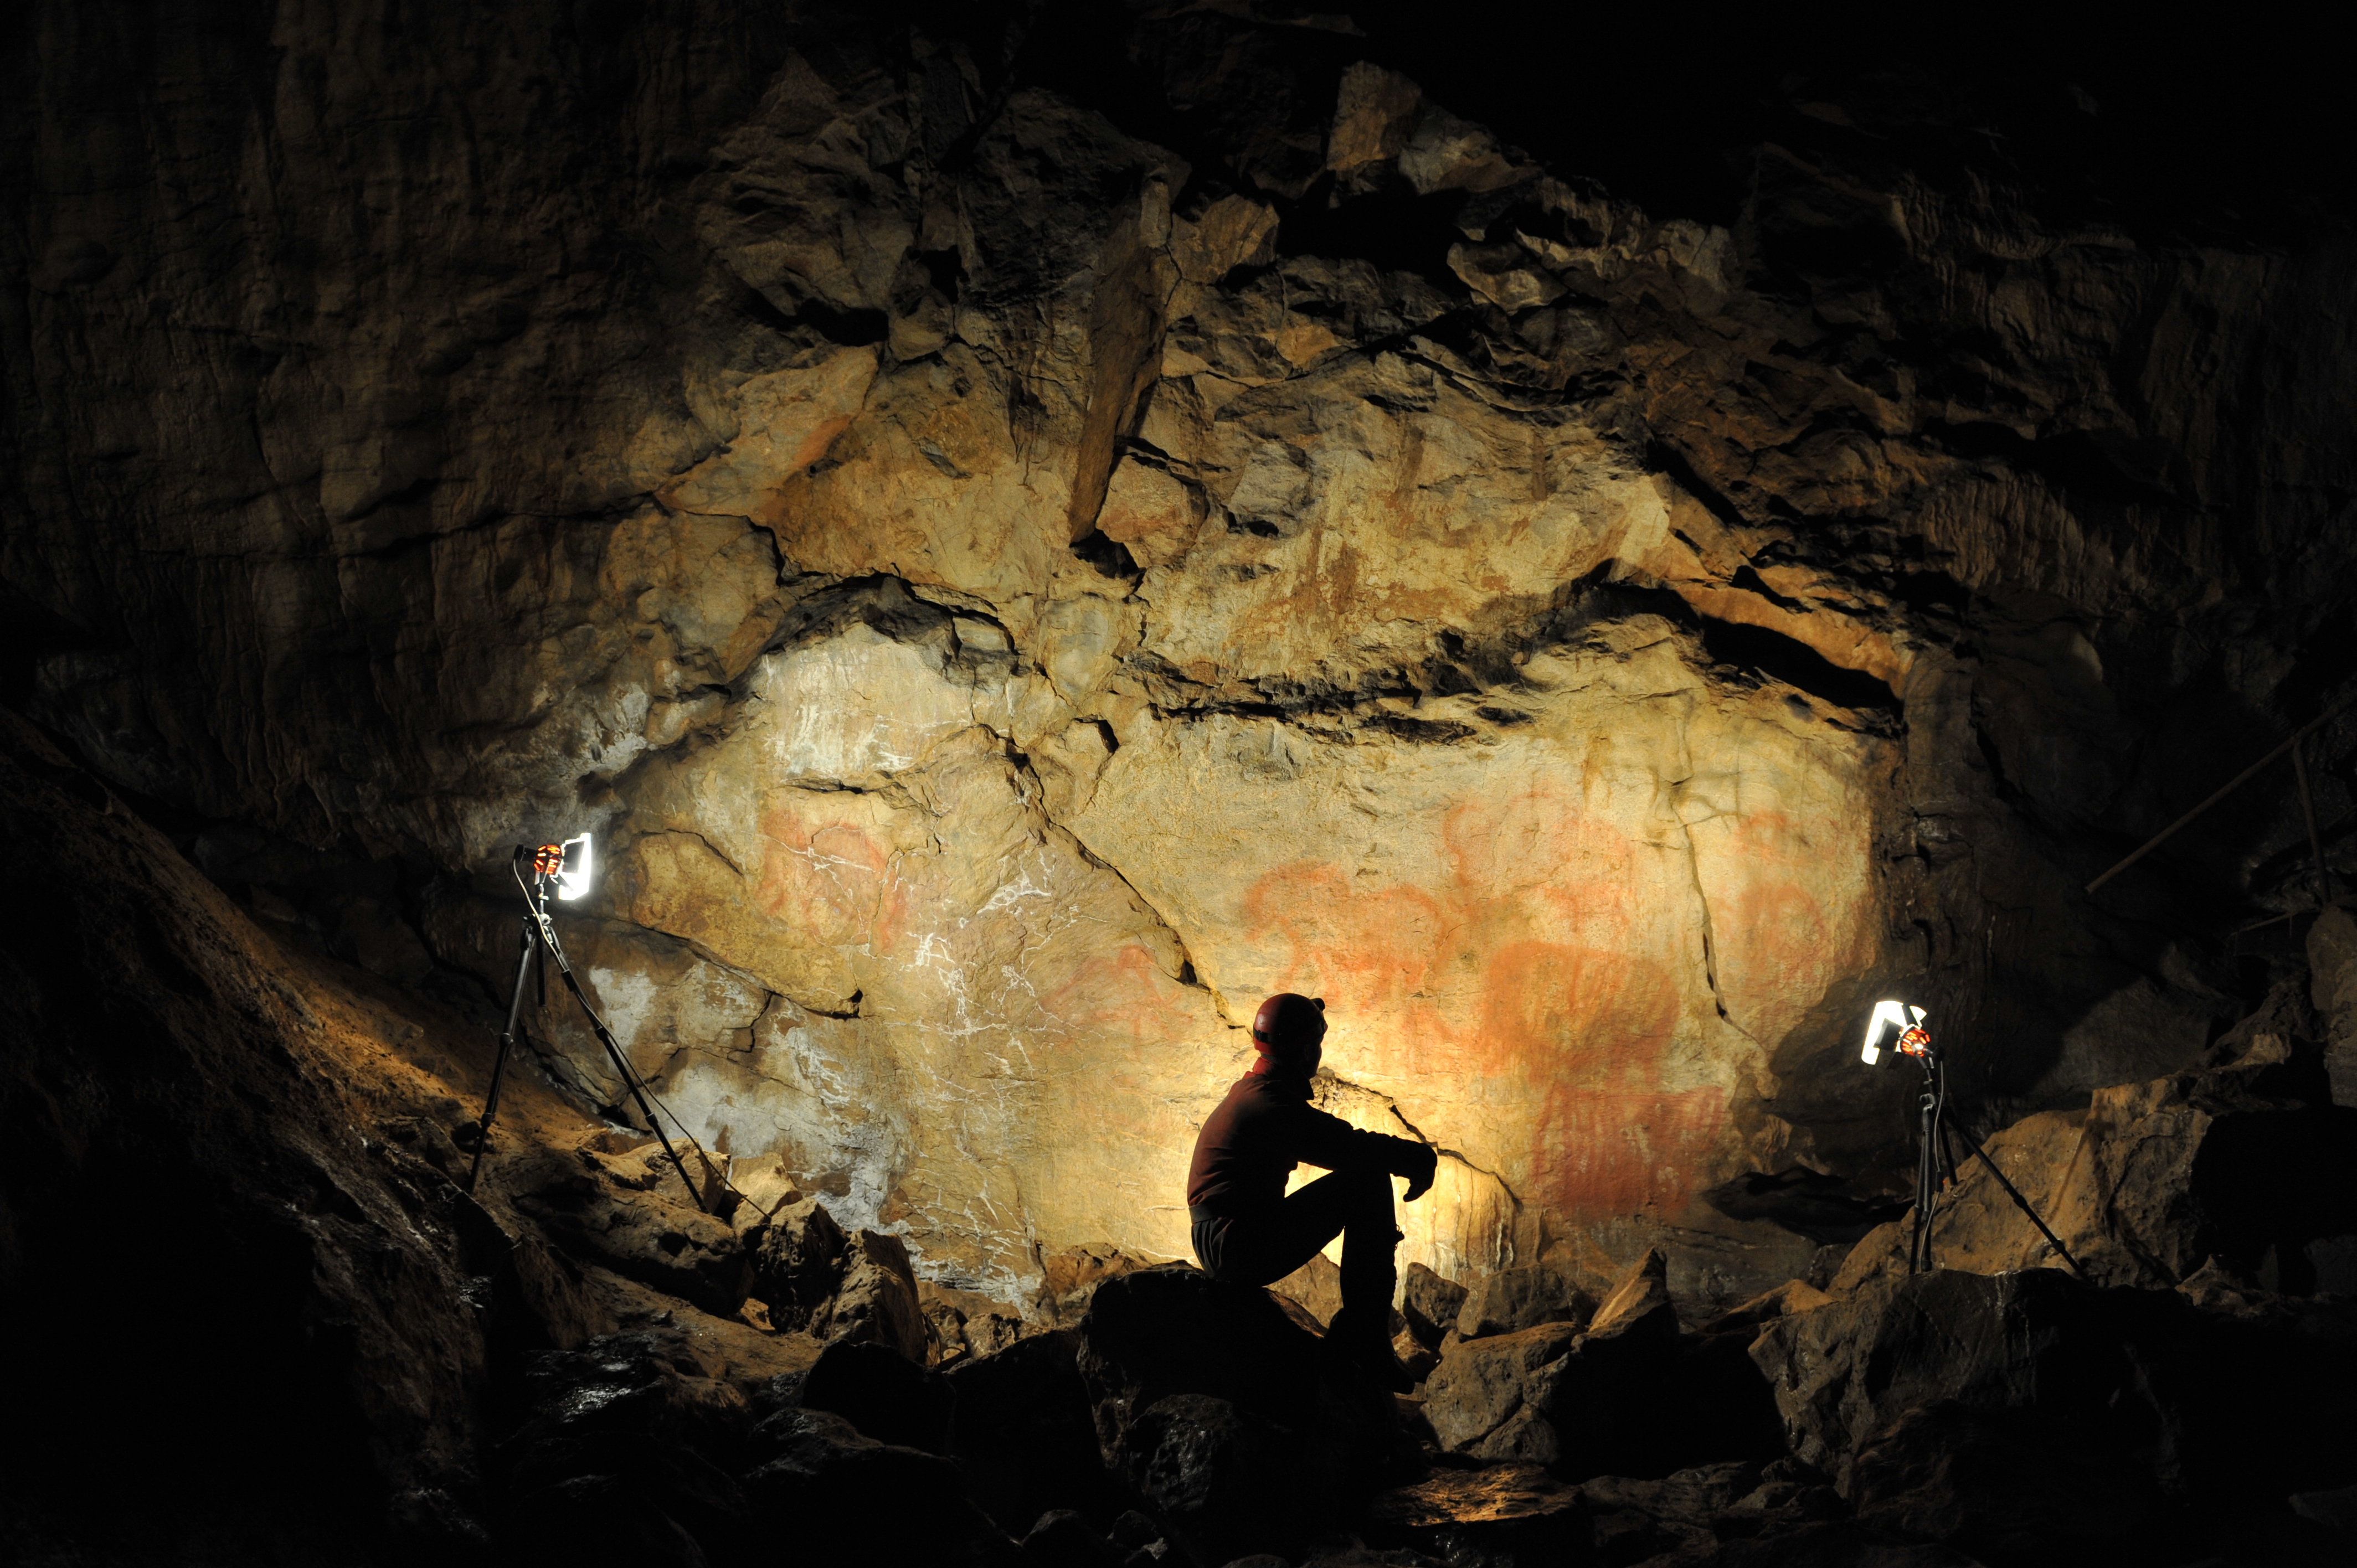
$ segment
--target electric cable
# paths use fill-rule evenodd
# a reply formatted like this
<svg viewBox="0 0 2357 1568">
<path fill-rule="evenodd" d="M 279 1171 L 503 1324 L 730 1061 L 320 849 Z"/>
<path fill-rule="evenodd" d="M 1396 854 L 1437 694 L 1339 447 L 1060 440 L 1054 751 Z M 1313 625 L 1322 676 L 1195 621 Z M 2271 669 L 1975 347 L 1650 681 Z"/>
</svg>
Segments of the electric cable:
<svg viewBox="0 0 2357 1568">
<path fill-rule="evenodd" d="M 759 1212 L 767 1213 L 725 1175 L 703 1144 L 679 1116 L 632 1068 L 611 1038 L 610 1032 L 584 993 L 559 949 L 547 955 L 554 957 L 567 983 L 590 1019 L 593 1029 L 614 1059 L 625 1091 L 641 1100 L 640 1108 L 656 1137 L 662 1141 L 683 1179 L 702 1208 L 702 1195 L 689 1178 L 651 1112 L 646 1112 L 645 1101 L 651 1101 L 670 1119 L 678 1133 L 697 1155 L 705 1172 L 741 1203 L 751 1206 Z M 545 925 L 546 917 L 535 906 L 536 946 L 554 943 L 554 929 Z M 522 882 L 517 860 L 511 859 L 511 874 L 530 904 L 533 904 L 532 890 Z M 567 1065 L 573 1068 L 576 1076 L 587 1078 L 578 1065 L 566 1057 Z M 541 1004 L 545 1005 L 544 969 L 542 974 Z M 521 1036 L 540 1055 L 527 1030 Z"/>
</svg>

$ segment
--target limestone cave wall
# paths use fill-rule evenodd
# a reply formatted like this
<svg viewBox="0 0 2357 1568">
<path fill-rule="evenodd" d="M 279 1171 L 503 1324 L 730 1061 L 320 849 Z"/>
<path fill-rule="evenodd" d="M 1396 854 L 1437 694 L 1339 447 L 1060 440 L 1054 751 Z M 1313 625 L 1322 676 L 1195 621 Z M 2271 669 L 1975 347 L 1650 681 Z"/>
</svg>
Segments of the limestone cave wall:
<svg viewBox="0 0 2357 1568">
<path fill-rule="evenodd" d="M 1458 1279 L 1545 1256 L 1598 1281 L 1665 1240 L 1680 1300 L 1723 1304 L 1807 1270 L 1819 1240 L 1727 1197 L 1747 1177 L 1806 1168 L 1872 1199 L 1903 1162 L 1910 1085 L 1846 1066 L 1865 1003 L 1898 990 L 1930 1006 L 1992 1122 L 2188 1064 L 2255 996 L 2218 933 L 2304 896 L 2298 802 L 2276 779 L 2091 900 L 2080 886 L 2320 704 L 2347 672 L 2355 252 L 2331 227 L 2244 234 L 2084 199 L 2042 120 L 2007 137 L 1905 78 L 1780 89 L 1740 150 L 1729 210 L 1643 209 L 1560 146 L 1528 152 L 1434 89 L 1397 35 L 1274 5 L 788 7 L 32 6 L 9 26 L 0 310 L 8 697 L 146 813 L 262 926 L 482 1018 L 512 972 L 511 845 L 595 830 L 606 872 L 562 928 L 636 1066 L 705 1143 L 905 1239 L 921 1275 L 1013 1303 L 1038 1294 L 1043 1256 L 1077 1243 L 1184 1256 L 1183 1169 L 1199 1114 L 1250 1058 L 1242 1026 L 1271 990 L 1327 998 L 1330 1109 L 1444 1150 L 1435 1197 L 1405 1211 L 1411 1257 Z M 585 1108 L 616 1100 L 592 1039 L 552 1008 L 533 1069 Z M 2038 112 L 2079 135 L 2105 108 L 2077 89 Z M 2320 767 L 2318 808 L 2337 824 L 2350 781 Z"/>
</svg>

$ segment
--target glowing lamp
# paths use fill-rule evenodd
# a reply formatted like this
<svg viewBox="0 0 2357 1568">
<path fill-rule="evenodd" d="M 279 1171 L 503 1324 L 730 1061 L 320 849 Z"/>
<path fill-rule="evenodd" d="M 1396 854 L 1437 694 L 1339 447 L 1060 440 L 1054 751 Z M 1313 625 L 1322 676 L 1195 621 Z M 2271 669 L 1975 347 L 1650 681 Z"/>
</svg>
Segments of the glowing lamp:
<svg viewBox="0 0 2357 1568">
<path fill-rule="evenodd" d="M 1871 1015 L 1862 1047 L 1861 1058 L 1866 1065 L 1877 1065 L 1887 1052 L 1896 1050 L 1909 1055 L 1922 1056 L 1929 1049 L 1930 1038 L 1922 1025 L 1927 1015 L 1923 1009 L 1893 1000 L 1880 1001 Z"/>
<path fill-rule="evenodd" d="M 558 844 L 542 844 L 533 854 L 533 869 L 536 878 L 554 884 L 556 898 L 568 901 L 579 898 L 590 889 L 593 864 L 591 834 L 585 833 Z"/>
</svg>

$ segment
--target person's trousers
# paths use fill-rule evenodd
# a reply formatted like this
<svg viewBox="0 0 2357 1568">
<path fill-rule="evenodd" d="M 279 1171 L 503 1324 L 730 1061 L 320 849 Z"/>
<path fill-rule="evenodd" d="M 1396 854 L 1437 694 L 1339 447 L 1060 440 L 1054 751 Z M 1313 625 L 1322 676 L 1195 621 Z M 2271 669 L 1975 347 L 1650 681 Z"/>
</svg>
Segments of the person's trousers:
<svg viewBox="0 0 2357 1568">
<path fill-rule="evenodd" d="M 1265 1287 L 1296 1271 L 1339 1234 L 1344 1239 L 1340 1280 L 1343 1305 L 1355 1323 L 1387 1325 L 1396 1280 L 1394 1252 L 1398 1241 L 1390 1175 L 1378 1170 L 1331 1172 L 1266 1207 L 1222 1216 L 1193 1211 L 1192 1241 L 1200 1262 L 1213 1278 Z"/>
</svg>

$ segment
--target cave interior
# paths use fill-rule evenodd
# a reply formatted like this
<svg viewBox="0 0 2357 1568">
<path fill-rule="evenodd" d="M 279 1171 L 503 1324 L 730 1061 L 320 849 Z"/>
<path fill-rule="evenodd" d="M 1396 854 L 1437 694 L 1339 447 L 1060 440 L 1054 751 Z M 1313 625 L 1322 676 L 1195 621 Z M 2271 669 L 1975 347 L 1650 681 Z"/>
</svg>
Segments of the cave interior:
<svg viewBox="0 0 2357 1568">
<path fill-rule="evenodd" d="M 1049 1568 L 2341 1563 L 2357 1539 L 2357 197 L 2332 61 L 2262 19 L 2140 36 L 2061 14 L 1723 16 L 1254 0 L 518 0 L 498 6 L 37 0 L 0 21 L 0 793 L 10 854 L 0 1039 L 0 1309 L 15 1359 L 0 1544 L 27 1565 L 907 1562 Z M 1325 999 L 1318 1109 L 1436 1152 L 1432 1189 L 1401 1207 L 1394 1345 L 1415 1391 L 1375 1390 L 1336 1351 L 1334 1250 L 1263 1292 L 1196 1268 L 1183 1182 L 1203 1116 L 1252 1061 L 1254 1007 L 1280 991 Z M 1920 1071 L 1858 1048 L 1883 999 L 1925 1010 L 1953 1127 L 1917 1268 Z M 521 983 L 519 848 L 590 836 L 595 876 L 550 911 L 588 1008 L 547 964 Z"/>
</svg>

